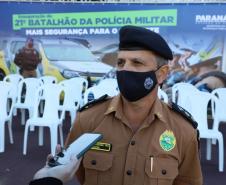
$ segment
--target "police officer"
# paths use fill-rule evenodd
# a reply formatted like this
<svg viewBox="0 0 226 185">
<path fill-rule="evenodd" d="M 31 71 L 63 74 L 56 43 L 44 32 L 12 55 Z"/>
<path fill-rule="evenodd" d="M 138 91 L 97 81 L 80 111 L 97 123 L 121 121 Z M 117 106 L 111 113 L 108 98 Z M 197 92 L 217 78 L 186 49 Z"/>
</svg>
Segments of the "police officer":
<svg viewBox="0 0 226 185">
<path fill-rule="evenodd" d="M 32 38 L 28 38 L 26 41 L 25 46 L 17 52 L 15 57 L 14 62 L 20 69 L 20 73 L 24 78 L 31 77 L 35 77 L 37 76 L 36 71 L 36 69 L 39 63 L 41 63 L 41 57 L 39 53 L 34 47 L 33 39 Z"/>
<path fill-rule="evenodd" d="M 125 26 L 120 29 L 119 36 L 119 49 L 116 67 L 117 80 L 120 92 L 118 96 L 109 99 L 104 96 L 99 99 L 83 107 L 77 115 L 74 125 L 69 134 L 66 143 L 68 145 L 83 133 L 88 132 L 102 133 L 104 138 L 85 154 L 79 169 L 76 174 L 81 184 L 88 185 L 155 185 L 159 184 L 170 185 L 202 185 L 202 176 L 199 157 L 197 133 L 195 122 L 182 110 L 174 105 L 170 106 L 160 101 L 157 96 L 157 90 L 159 85 L 165 80 L 168 73 L 168 60 L 172 60 L 172 54 L 171 50 L 165 41 L 160 35 L 142 27 L 130 26 Z"/>
</svg>

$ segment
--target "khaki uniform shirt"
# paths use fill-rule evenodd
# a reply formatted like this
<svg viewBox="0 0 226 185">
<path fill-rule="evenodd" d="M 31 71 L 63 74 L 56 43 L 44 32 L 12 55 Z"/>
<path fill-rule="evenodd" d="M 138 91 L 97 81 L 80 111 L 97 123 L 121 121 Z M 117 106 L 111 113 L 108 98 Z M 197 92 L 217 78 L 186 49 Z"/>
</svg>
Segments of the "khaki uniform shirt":
<svg viewBox="0 0 226 185">
<path fill-rule="evenodd" d="M 36 70 L 22 70 L 22 73 L 21 74 L 24 78 L 37 77 Z"/>
<path fill-rule="evenodd" d="M 70 143 L 81 134 L 85 132 L 94 132 L 103 134 L 103 138 L 101 142 L 113 144 L 110 152 L 90 150 L 84 155 L 83 161 L 78 173 L 85 176 L 84 183 L 86 185 L 175 185 L 202 185 L 202 177 L 199 156 L 196 130 L 179 114 L 175 112 L 167 105 L 162 103 L 158 98 L 154 103 L 152 108 L 148 116 L 139 129 L 134 134 L 131 128 L 130 124 L 123 115 L 121 98 L 120 95 L 111 99 L 87 109 L 78 114 L 73 127 L 66 141 L 66 145 Z"/>
</svg>

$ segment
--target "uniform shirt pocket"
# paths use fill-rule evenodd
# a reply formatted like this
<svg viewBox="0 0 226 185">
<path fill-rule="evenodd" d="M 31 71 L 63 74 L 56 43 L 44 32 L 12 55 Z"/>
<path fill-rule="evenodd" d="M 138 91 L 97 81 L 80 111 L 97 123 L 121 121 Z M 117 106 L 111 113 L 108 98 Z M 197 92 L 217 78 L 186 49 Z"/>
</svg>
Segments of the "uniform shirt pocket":
<svg viewBox="0 0 226 185">
<path fill-rule="evenodd" d="M 145 170 L 145 185 L 172 185 L 175 178 L 177 177 L 178 173 L 178 163 L 175 159 L 171 158 L 155 157 L 152 158 L 152 160 L 150 156 L 150 158 L 146 159 Z"/>
<path fill-rule="evenodd" d="M 110 184 L 111 180 L 111 170 L 113 162 L 113 155 L 110 153 L 104 153 L 96 151 L 89 151 L 84 157 L 83 161 L 83 165 L 85 169 L 85 185 L 106 185 Z"/>
</svg>

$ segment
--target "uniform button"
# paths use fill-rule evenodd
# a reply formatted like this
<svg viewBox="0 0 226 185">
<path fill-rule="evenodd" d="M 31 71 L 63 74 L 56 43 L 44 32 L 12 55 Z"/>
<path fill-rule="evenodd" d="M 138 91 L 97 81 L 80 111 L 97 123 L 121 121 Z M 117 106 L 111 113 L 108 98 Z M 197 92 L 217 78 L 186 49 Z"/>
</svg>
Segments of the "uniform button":
<svg viewBox="0 0 226 185">
<path fill-rule="evenodd" d="M 96 163 L 96 160 L 92 160 L 91 163 L 92 165 L 96 165 L 97 161 Z"/>
<path fill-rule="evenodd" d="M 163 176 L 164 174 L 165 176 L 167 172 L 164 168 L 162 171 Z"/>
<path fill-rule="evenodd" d="M 128 174 L 126 175 L 130 175 L 128 176 L 132 175 L 132 171 L 130 170 L 129 169 L 126 173 Z"/>
<path fill-rule="evenodd" d="M 133 141 L 135 140 L 131 141 L 131 145 L 135 145 L 135 141 Z"/>
</svg>

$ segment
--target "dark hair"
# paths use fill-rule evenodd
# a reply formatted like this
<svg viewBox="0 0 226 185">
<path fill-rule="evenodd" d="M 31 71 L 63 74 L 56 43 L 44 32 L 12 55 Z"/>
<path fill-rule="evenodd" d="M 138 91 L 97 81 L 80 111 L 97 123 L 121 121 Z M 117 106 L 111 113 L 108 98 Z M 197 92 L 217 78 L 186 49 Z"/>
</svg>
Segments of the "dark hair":
<svg viewBox="0 0 226 185">
<path fill-rule="evenodd" d="M 26 43 L 32 42 L 32 44 L 34 40 L 32 39 L 34 38 L 28 37 L 26 41 Z"/>
</svg>

